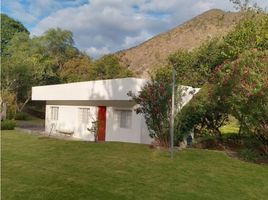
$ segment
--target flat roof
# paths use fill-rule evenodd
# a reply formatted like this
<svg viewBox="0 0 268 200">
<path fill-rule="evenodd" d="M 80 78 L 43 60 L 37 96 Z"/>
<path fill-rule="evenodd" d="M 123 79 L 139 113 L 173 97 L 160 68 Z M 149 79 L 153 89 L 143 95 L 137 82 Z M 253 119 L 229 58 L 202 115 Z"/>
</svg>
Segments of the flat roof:
<svg viewBox="0 0 268 200">
<path fill-rule="evenodd" d="M 39 86 L 32 87 L 32 100 L 48 101 L 49 100 L 128 100 L 132 99 L 126 94 L 130 91 L 136 93 L 141 90 L 142 86 L 148 81 L 146 79 L 134 78 L 120 78 L 118 79 L 113 79 L 90 81 L 80 82 L 60 84 L 53 85 Z"/>
</svg>

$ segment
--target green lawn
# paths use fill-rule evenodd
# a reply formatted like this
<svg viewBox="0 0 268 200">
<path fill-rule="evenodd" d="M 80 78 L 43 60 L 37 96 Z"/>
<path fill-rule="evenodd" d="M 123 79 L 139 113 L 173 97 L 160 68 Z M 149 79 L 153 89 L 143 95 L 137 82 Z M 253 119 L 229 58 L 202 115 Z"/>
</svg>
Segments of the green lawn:
<svg viewBox="0 0 268 200">
<path fill-rule="evenodd" d="M 252 164 L 231 158 L 220 152 L 192 149 L 176 152 L 174 160 L 170 160 L 168 152 L 152 149 L 145 145 L 121 143 L 92 143 L 73 141 L 65 141 L 18 133 L 14 131 L 3 131 L 1 135 L 2 145 L 2 180 L 1 191 L 2 199 L 8 200 L 13 199 L 23 200 L 36 199 L 66 200 L 93 199 L 174 199 L 207 200 L 242 199 L 249 200 L 253 199 L 260 200 L 268 198 L 268 166 Z"/>
<path fill-rule="evenodd" d="M 220 131 L 223 133 L 221 134 L 237 133 L 239 132 L 239 124 L 238 120 L 233 117 L 234 116 L 229 116 L 229 122 L 225 125 L 220 128 Z"/>
</svg>

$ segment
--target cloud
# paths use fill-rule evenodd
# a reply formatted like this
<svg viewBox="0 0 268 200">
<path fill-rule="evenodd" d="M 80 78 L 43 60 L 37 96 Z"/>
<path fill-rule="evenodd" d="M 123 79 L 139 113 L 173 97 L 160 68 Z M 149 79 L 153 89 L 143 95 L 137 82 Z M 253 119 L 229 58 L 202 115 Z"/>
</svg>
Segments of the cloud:
<svg viewBox="0 0 268 200">
<path fill-rule="evenodd" d="M 153 36 L 153 35 L 149 33 L 146 31 L 141 31 L 139 34 L 139 35 L 132 37 L 130 36 L 126 36 L 124 40 L 123 47 L 124 48 L 128 48 L 136 45 L 137 44 L 147 40 Z"/>
<path fill-rule="evenodd" d="M 2 8 L 2 12 L 4 11 L 5 13 L 14 18 L 20 21 L 25 24 L 29 27 L 35 26 L 42 18 L 47 17 L 58 10 L 63 9 L 69 7 L 75 7 L 88 3 L 88 0 L 16 0 L 18 1 L 10 0 L 2 0 L 1 4 Z"/>
<path fill-rule="evenodd" d="M 110 53 L 109 49 L 106 47 L 97 48 L 93 47 L 88 47 L 90 48 L 86 48 L 85 51 L 88 55 L 90 55 L 94 57 L 100 57 L 106 54 Z"/>
<path fill-rule="evenodd" d="M 35 28 L 31 31 L 33 35 L 39 35 L 49 28 L 59 27 L 64 29 L 71 30 L 74 34 L 74 38 L 78 47 L 83 50 L 96 56 L 119 50 L 123 48 L 128 48 L 147 39 L 155 34 L 155 32 L 161 32 L 163 27 L 167 27 L 165 20 L 159 20 L 140 12 L 136 12 L 133 6 L 137 1 L 130 1 L 126 2 L 122 0 L 105 0 L 101 1 L 93 0 L 89 3 L 76 8 L 68 8 L 62 9 L 47 17 L 40 21 Z"/>
<path fill-rule="evenodd" d="M 59 27 L 73 32 L 76 45 L 78 48 L 94 57 L 98 57 L 104 54 L 116 51 L 134 46 L 146 40 L 155 35 L 168 30 L 199 14 L 210 9 L 215 8 L 226 10 L 233 10 L 233 7 L 229 0 L 138 0 L 69 0 L 62 1 L 58 0 L 45 0 L 41 1 L 23 0 L 24 3 L 29 2 L 26 7 L 18 3 L 10 3 L 9 7 L 14 8 L 14 13 L 28 23 L 33 23 L 29 27 L 32 35 L 40 35 L 50 28 L 54 28 Z M 257 2 L 263 7 L 268 5 L 268 0 L 258 0 Z"/>
<path fill-rule="evenodd" d="M 14 1 L 4 1 L 3 3 L 2 1 L 2 6 L 5 6 L 5 10 L 6 9 L 10 12 L 9 15 L 10 15 L 14 18 L 28 24 L 37 21 L 37 17 L 32 14 L 28 12 L 26 12 L 25 8 L 23 6 L 20 2 Z"/>
</svg>

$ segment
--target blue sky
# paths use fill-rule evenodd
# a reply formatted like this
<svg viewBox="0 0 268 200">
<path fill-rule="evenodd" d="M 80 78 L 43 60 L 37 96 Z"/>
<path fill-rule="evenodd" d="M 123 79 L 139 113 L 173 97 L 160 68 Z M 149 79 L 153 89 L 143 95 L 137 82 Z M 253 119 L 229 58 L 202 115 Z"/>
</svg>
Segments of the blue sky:
<svg viewBox="0 0 268 200">
<path fill-rule="evenodd" d="M 22 22 L 31 33 L 31 35 L 39 36 L 45 31 L 51 28 L 59 27 L 73 32 L 76 46 L 81 50 L 93 57 L 98 57 L 105 54 L 134 46 L 162 32 L 164 32 L 203 12 L 214 8 L 218 8 L 227 11 L 233 11 L 233 5 L 227 0 L 135 0 L 1 0 L 1 12 L 6 14 Z M 254 0 L 262 7 L 268 7 L 268 0 Z"/>
<path fill-rule="evenodd" d="M 45 18 L 55 12 L 59 10 L 64 9 L 70 7 L 78 7 L 88 3 L 90 1 L 86 0 L 34 0 L 2 0 L 2 4 L 1 11 L 23 22 L 23 23 L 28 29 L 32 29 L 37 25 L 39 21 Z"/>
</svg>

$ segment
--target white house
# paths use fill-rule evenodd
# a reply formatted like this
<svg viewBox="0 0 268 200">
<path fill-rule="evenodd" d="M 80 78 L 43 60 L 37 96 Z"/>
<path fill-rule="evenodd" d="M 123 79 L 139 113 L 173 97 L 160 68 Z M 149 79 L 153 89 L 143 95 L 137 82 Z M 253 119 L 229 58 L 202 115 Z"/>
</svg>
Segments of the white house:
<svg viewBox="0 0 268 200">
<path fill-rule="evenodd" d="M 116 79 L 92 81 L 53 85 L 32 87 L 32 100 L 46 101 L 45 129 L 47 133 L 54 134 L 69 134 L 73 137 L 91 141 L 95 140 L 94 132 L 90 130 L 94 129 L 94 122 L 98 120 L 98 130 L 97 137 L 99 141 L 115 141 L 150 144 L 152 140 L 149 136 L 149 133 L 143 115 L 137 115 L 134 110 L 135 104 L 127 94 L 130 91 L 137 94 L 148 80 L 135 78 L 123 78 L 121 79 Z M 198 90 L 190 87 L 184 87 L 188 89 L 183 96 L 183 104 L 186 104 Z"/>
</svg>

